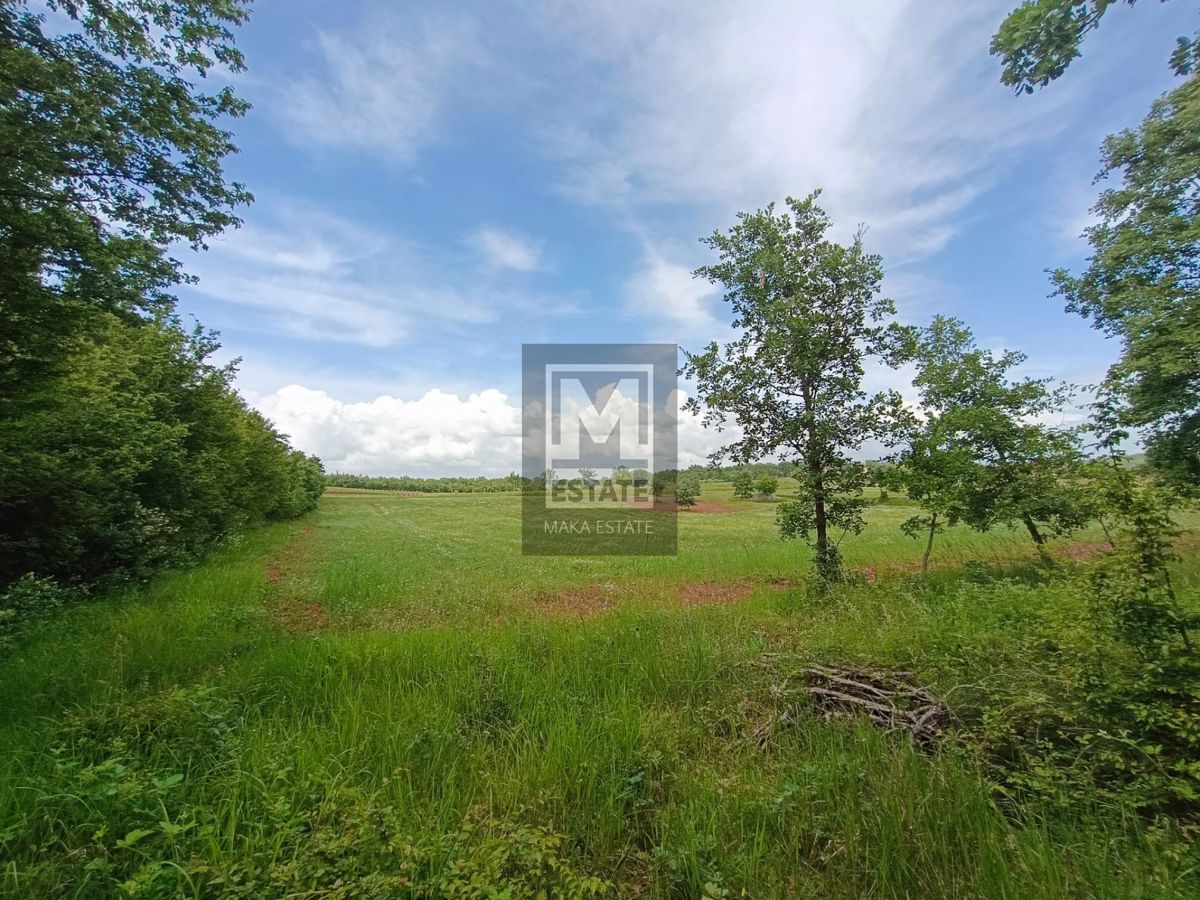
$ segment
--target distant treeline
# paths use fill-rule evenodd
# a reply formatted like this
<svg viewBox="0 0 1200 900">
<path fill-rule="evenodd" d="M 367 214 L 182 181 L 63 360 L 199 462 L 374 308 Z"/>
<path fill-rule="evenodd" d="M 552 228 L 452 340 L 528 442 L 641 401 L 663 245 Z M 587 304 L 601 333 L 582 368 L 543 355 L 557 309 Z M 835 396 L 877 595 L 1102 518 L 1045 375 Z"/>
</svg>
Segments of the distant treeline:
<svg viewBox="0 0 1200 900">
<path fill-rule="evenodd" d="M 480 476 L 475 478 L 457 477 L 425 478 L 406 476 L 370 476 L 345 473 L 325 474 L 325 486 L 334 487 L 405 492 L 440 493 L 503 492 L 520 491 L 528 487 L 543 489 L 546 483 L 545 477 L 526 479 L 514 472 L 504 477 L 489 478 Z M 757 463 L 741 466 L 719 467 L 692 466 L 684 470 L 669 470 L 660 474 L 670 482 L 682 471 L 706 481 L 730 481 L 737 472 L 747 471 L 756 477 L 763 475 L 791 476 L 795 465 L 783 463 Z M 633 484 L 645 484 L 650 482 L 649 473 L 643 470 L 631 470 L 625 474 L 598 476 L 587 479 L 588 483 L 597 484 L 610 479 L 620 482 L 626 480 Z M 554 477 L 555 482 L 565 482 L 570 479 Z"/>
<path fill-rule="evenodd" d="M 731 466 L 717 467 L 691 466 L 686 471 L 697 476 L 704 481 L 714 481 L 731 482 L 738 473 L 747 472 L 755 478 L 767 475 L 778 477 L 791 477 L 795 468 L 795 463 L 779 463 L 765 462 Z"/>
<path fill-rule="evenodd" d="M 461 477 L 421 478 L 406 476 L 371 476 L 342 473 L 333 473 L 324 476 L 325 486 L 400 492 L 447 493 L 507 492 L 522 490 L 525 480 L 515 473 L 499 478 L 476 477 L 472 478 Z"/>
</svg>

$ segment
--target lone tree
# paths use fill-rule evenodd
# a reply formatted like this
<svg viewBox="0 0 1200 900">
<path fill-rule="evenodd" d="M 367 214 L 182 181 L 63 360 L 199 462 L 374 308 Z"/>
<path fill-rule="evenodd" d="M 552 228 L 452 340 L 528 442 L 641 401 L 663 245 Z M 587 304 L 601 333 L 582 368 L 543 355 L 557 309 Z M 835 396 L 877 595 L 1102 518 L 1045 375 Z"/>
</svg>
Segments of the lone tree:
<svg viewBox="0 0 1200 900">
<path fill-rule="evenodd" d="M 978 348 L 970 331 L 959 320 L 938 316 L 917 342 L 918 374 L 913 383 L 919 389 L 925 422 L 916 427 L 908 449 L 900 456 L 898 477 L 905 490 L 929 512 L 920 523 L 906 522 L 910 534 L 923 526 L 928 529 L 927 555 L 940 522 L 962 521 L 981 531 L 998 524 L 1022 524 L 1041 552 L 1048 533 L 1063 534 L 1082 526 L 1091 517 L 1092 505 L 1080 480 L 1081 455 L 1075 429 L 1046 426 L 1040 419 L 1061 413 L 1070 395 L 1069 386 L 1051 387 L 1048 379 L 1010 379 L 1010 371 L 1026 359 L 1018 350 L 996 354 Z"/>
<path fill-rule="evenodd" d="M 901 398 L 894 391 L 868 396 L 862 388 L 864 365 L 872 357 L 893 365 L 903 359 L 906 331 L 891 321 L 895 305 L 880 295 L 881 259 L 864 251 L 861 232 L 846 246 L 826 238 L 831 222 L 813 194 L 802 200 L 787 198 L 785 211 L 777 214 L 773 205 L 753 213 L 742 213 L 728 233 L 717 232 L 702 241 L 719 254 L 717 263 L 699 268 L 695 274 L 723 287 L 741 337 L 721 348 L 714 341 L 702 353 L 689 353 L 682 373 L 695 379 L 698 391 L 688 407 L 703 414 L 705 426 L 721 427 L 731 421 L 740 426 L 742 437 L 713 455 L 714 463 L 726 458 L 739 465 L 779 454 L 799 465 L 797 499 L 780 505 L 777 516 L 782 537 L 811 540 L 818 574 L 828 581 L 840 576 L 840 558 L 830 530 L 861 530 L 865 468 L 848 457 L 848 451 L 872 439 L 889 438 L 904 414 Z"/>
</svg>

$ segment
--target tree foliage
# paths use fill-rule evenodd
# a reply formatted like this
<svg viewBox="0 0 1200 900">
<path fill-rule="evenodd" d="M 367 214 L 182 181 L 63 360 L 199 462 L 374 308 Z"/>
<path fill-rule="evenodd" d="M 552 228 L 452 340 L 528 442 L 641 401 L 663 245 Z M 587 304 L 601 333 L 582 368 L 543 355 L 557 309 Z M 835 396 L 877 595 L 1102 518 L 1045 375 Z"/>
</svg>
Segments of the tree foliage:
<svg viewBox="0 0 1200 900">
<path fill-rule="evenodd" d="M 774 496 L 778 489 L 779 485 L 779 479 L 772 475 L 762 475 L 754 481 L 754 491 L 759 494 L 768 497 Z"/>
<path fill-rule="evenodd" d="M 678 476 L 675 485 L 675 494 L 674 498 L 677 505 L 683 507 L 693 507 L 700 498 L 702 488 L 700 480 L 696 475 L 689 473 L 684 473 Z"/>
<path fill-rule="evenodd" d="M 1119 177 L 1120 183 L 1104 191 L 1094 210 L 1100 221 L 1086 231 L 1092 250 L 1087 269 L 1078 278 L 1061 269 L 1053 274 L 1057 293 L 1067 300 L 1067 308 L 1089 319 L 1095 327 L 1122 342 L 1122 356 L 1109 372 L 1108 383 L 1126 399 L 1122 418 L 1126 425 L 1146 429 L 1151 464 L 1200 485 L 1200 187 L 1200 81 L 1191 79 L 1156 102 L 1140 128 L 1111 136 L 1104 142 L 1102 178 Z"/>
<path fill-rule="evenodd" d="M 893 477 L 928 513 L 904 524 L 909 534 L 928 533 L 926 563 L 935 531 L 943 524 L 965 523 L 981 531 L 999 524 L 1022 524 L 1039 547 L 1045 543 L 1046 533 L 1063 534 L 1082 526 L 1091 516 L 1093 508 L 1079 479 L 1082 459 L 1074 429 L 1047 426 L 1041 419 L 1060 414 L 1071 393 L 1068 387 L 1053 388 L 1047 379 L 1013 379 L 1011 373 L 1026 357 L 1015 350 L 995 354 L 978 348 L 969 330 L 958 320 L 938 316 L 917 340 L 917 375 L 913 383 L 920 392 L 924 420 L 913 427 L 908 448 L 901 453 Z"/>
<path fill-rule="evenodd" d="M 1078 277 L 1060 269 L 1053 276 L 1056 292 L 1067 301 L 1067 308 L 1089 319 L 1095 327 L 1122 342 L 1122 356 L 1108 374 L 1108 391 L 1125 398 L 1124 424 L 1145 430 L 1151 463 L 1181 481 L 1200 486 L 1200 271 L 1198 212 L 1200 208 L 1200 84 L 1194 76 L 1156 102 L 1140 127 L 1109 136 L 1102 149 L 1103 167 L 1096 180 L 1119 179 L 1121 183 L 1104 191 L 1093 211 L 1100 221 L 1086 230 L 1092 252 L 1087 269 Z M 1060 76 L 1079 54 L 1082 41 L 1113 5 L 1133 5 L 1133 0 L 1029 0 L 1007 16 L 993 39 L 992 52 L 1003 58 L 1002 81 L 1027 94 Z M 1191 75 L 1200 56 L 1200 40 L 1181 36 L 1169 63 L 1177 75 Z"/>
<path fill-rule="evenodd" d="M 839 572 L 838 554 L 831 530 L 856 531 L 862 527 L 861 488 L 866 478 L 862 464 L 852 461 L 847 453 L 870 439 L 890 436 L 903 408 L 899 395 L 891 391 L 868 396 L 862 387 L 865 361 L 872 358 L 894 363 L 902 356 L 902 330 L 890 321 L 895 306 L 879 294 L 882 271 L 880 258 L 865 251 L 860 234 L 847 246 L 826 237 L 831 223 L 813 194 L 802 200 L 788 198 L 785 211 L 777 213 L 773 204 L 757 212 L 739 214 L 737 223 L 726 233 L 718 231 L 703 241 L 718 254 L 718 262 L 698 269 L 696 274 L 723 288 L 741 337 L 721 348 L 714 342 L 702 352 L 687 355 L 684 373 L 695 379 L 699 394 L 689 402 L 692 410 L 703 411 L 705 425 L 721 427 L 731 420 L 741 427 L 742 437 L 713 456 L 741 464 L 778 454 L 799 464 L 797 500 L 780 505 L 779 524 L 783 537 L 812 538 L 819 572 L 829 579 Z"/>
<path fill-rule="evenodd" d="M 0 386 L 0 584 L 26 572 L 89 579 L 115 572 L 141 574 L 167 562 L 196 555 L 213 542 L 260 521 L 298 514 L 313 506 L 323 487 L 319 462 L 292 450 L 263 418 L 247 408 L 231 387 L 232 371 L 207 362 L 218 345 L 209 333 L 181 328 L 170 290 L 188 278 L 169 249 L 179 245 L 202 249 L 208 239 L 238 222 L 233 209 L 251 199 L 242 184 L 226 181 L 222 161 L 235 150 L 224 124 L 248 108 L 227 86 L 207 93 L 195 87 L 215 66 L 238 72 L 243 66 L 230 30 L 247 18 L 247 0 L 47 0 L 40 4 L 0 1 Z"/>
<path fill-rule="evenodd" d="M 1097 28 L 1105 14 L 1115 5 L 1133 6 L 1136 0 L 1027 0 L 1006 17 L 992 39 L 991 52 L 1001 58 L 1003 65 L 1001 81 L 1021 93 L 1031 93 L 1061 76 L 1073 61 L 1081 55 L 1081 46 L 1087 34 Z M 1180 36 L 1170 59 L 1170 65 L 1177 74 L 1189 74 L 1194 68 L 1198 51 L 1196 38 Z"/>
<path fill-rule="evenodd" d="M 734 472 L 731 478 L 731 482 L 733 490 L 733 496 L 742 499 L 748 499 L 752 497 L 754 492 L 755 478 L 754 474 L 748 469 L 744 468 L 738 468 Z"/>
<path fill-rule="evenodd" d="M 187 334 L 170 321 L 131 325 L 112 313 L 94 313 L 86 340 L 81 338 L 59 363 L 59 375 L 41 385 L 36 400 L 4 419 L 0 437 L 0 584 L 29 571 L 64 578 L 95 578 L 117 571 L 140 576 L 162 565 L 192 558 L 215 542 L 261 522 L 295 516 L 313 508 L 323 489 L 320 462 L 293 450 L 262 416 L 248 408 L 228 384 L 233 372 L 204 361 L 217 345 L 203 332 Z"/>
</svg>

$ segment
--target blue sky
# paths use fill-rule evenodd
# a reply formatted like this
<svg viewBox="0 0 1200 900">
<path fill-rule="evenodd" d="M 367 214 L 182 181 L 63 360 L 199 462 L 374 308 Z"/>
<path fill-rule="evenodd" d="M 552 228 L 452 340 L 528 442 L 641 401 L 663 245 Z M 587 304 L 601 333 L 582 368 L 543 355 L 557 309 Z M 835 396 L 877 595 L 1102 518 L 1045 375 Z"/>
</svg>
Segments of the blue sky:
<svg viewBox="0 0 1200 900">
<path fill-rule="evenodd" d="M 182 308 L 222 334 L 225 355 L 243 357 L 239 388 L 303 448 L 321 454 L 330 469 L 397 474 L 502 474 L 517 467 L 519 361 L 522 342 L 672 341 L 691 348 L 728 335 L 728 315 L 718 295 L 688 273 L 709 258 L 697 238 L 732 222 L 735 212 L 819 188 L 841 236 L 865 224 L 868 246 L 884 256 L 887 289 L 909 323 L 943 312 L 965 319 L 987 347 L 1016 347 L 1030 354 L 1028 372 L 1084 383 L 1100 377 L 1116 350 L 1048 295 L 1046 267 L 1079 266 L 1103 135 L 1138 122 L 1172 80 L 1166 64 L 1176 36 L 1196 30 L 1191 5 L 1148 3 L 1113 9 L 1064 78 L 1034 96 L 1016 97 L 999 83 L 999 64 L 987 51 L 990 36 L 1012 2 L 678 3 L 644 2 L 439 4 L 260 0 L 240 37 L 249 70 L 232 80 L 255 109 L 234 126 L 241 152 L 227 167 L 257 195 L 244 223 L 187 263 L 201 281 L 182 293 Z M 684 422 L 679 440 L 683 462 L 697 461 L 720 439 Z M 906 388 L 907 373 L 874 371 L 870 383 Z"/>
</svg>

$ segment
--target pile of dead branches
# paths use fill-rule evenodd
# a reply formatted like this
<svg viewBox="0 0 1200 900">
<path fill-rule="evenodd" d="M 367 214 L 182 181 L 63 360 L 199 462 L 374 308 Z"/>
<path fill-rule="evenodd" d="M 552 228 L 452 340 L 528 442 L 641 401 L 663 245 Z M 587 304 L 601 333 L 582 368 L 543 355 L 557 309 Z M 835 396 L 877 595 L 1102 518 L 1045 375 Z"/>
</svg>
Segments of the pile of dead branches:
<svg viewBox="0 0 1200 900">
<path fill-rule="evenodd" d="M 799 670 L 798 675 L 810 705 L 820 711 L 826 719 L 865 716 L 874 724 L 887 732 L 905 732 L 916 746 L 931 747 L 950 724 L 950 713 L 945 705 L 915 681 L 912 673 L 901 671 L 884 671 L 854 668 L 833 668 L 811 663 Z M 793 712 L 786 711 L 758 729 L 757 738 L 760 746 L 765 747 L 776 728 L 795 723 Z M 775 690 L 776 695 L 794 695 L 795 691 L 779 685 Z"/>
</svg>

